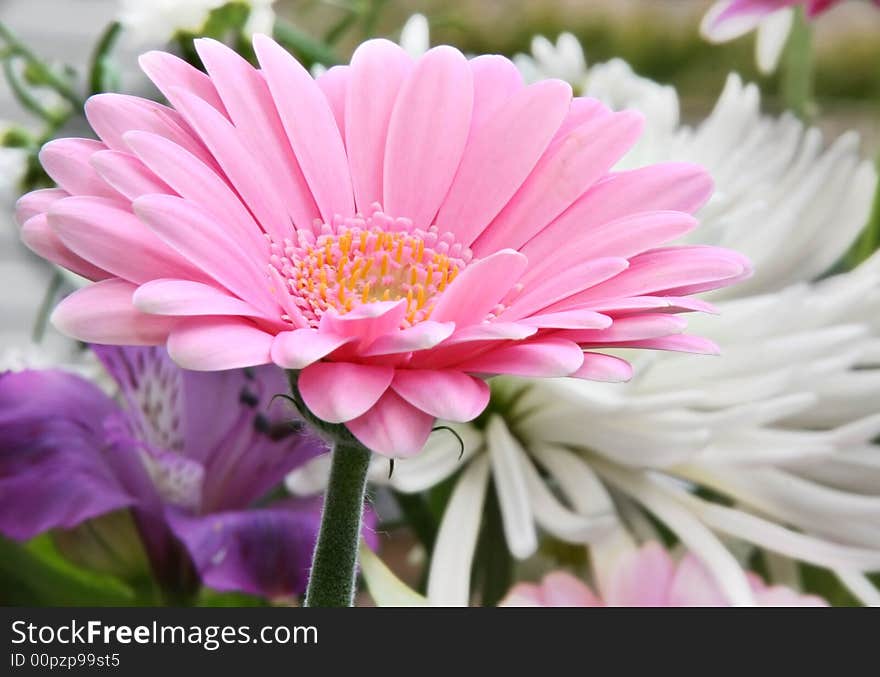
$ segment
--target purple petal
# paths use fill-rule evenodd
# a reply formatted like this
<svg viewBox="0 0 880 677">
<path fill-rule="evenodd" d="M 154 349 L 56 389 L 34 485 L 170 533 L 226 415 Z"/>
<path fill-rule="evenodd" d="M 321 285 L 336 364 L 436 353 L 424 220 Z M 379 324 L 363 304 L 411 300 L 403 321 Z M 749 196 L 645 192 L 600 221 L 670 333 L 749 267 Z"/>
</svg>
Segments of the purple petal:
<svg viewBox="0 0 880 677">
<path fill-rule="evenodd" d="M 313 500 L 306 501 L 290 500 L 267 509 L 244 511 L 230 511 L 195 517 L 187 516 L 177 511 L 169 511 L 167 515 L 172 528 L 188 550 L 205 585 L 220 591 L 238 591 L 270 598 L 300 594 L 305 590 L 311 558 L 318 529 L 320 514 L 320 504 Z"/>
<path fill-rule="evenodd" d="M 270 408 L 270 402 L 275 394 L 289 392 L 284 371 L 272 365 L 253 369 L 212 372 L 198 372 L 183 370 L 176 366 L 162 348 L 126 348 L 95 346 L 94 350 L 119 384 L 129 417 L 138 437 L 155 449 L 168 450 L 199 464 L 205 469 L 200 488 L 201 512 L 242 509 L 280 483 L 288 472 L 325 449 L 322 442 L 291 427 L 294 417 L 293 410 L 277 400 Z M 173 501 L 179 505 L 187 505 L 182 495 Z M 190 503 L 198 499 L 194 491 Z"/>
<path fill-rule="evenodd" d="M 70 528 L 87 519 L 135 503 L 132 494 L 119 483 L 107 462 L 104 440 L 103 422 L 117 411 L 114 403 L 96 387 L 80 377 L 60 371 L 49 370 L 2 374 L 0 378 L 0 533 L 22 541 L 54 527 Z"/>
</svg>

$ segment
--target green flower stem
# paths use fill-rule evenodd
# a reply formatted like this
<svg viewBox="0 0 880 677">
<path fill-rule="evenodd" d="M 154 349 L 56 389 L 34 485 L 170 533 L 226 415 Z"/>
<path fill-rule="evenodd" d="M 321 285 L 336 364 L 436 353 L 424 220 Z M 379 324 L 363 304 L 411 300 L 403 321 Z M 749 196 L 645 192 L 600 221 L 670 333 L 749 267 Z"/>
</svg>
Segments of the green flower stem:
<svg viewBox="0 0 880 677">
<path fill-rule="evenodd" d="M 55 300 L 63 284 L 64 280 L 62 273 L 56 269 L 53 274 L 42 300 L 32 332 L 32 341 L 37 344 L 41 343 L 44 337 L 48 322 L 48 318 L 55 303 Z"/>
<path fill-rule="evenodd" d="M 362 523 L 367 474 L 372 453 L 342 425 L 327 424 L 311 414 L 299 395 L 296 372 L 290 372 L 291 398 L 306 421 L 333 442 L 331 471 L 325 497 L 319 533 L 314 553 L 305 600 L 305 607 L 345 607 L 353 605 L 357 572 L 359 545 Z"/>
<path fill-rule="evenodd" d="M 796 114 L 801 120 L 808 122 L 814 110 L 812 34 L 803 9 L 798 6 L 783 57 L 781 72 L 781 95 L 785 106 Z"/>
<path fill-rule="evenodd" d="M 361 529 L 367 471 L 369 466 L 371 452 L 358 442 L 352 443 L 337 442 L 334 447 L 331 471 L 325 499 L 319 534 L 314 554 L 305 601 L 305 607 L 340 607 L 353 606 L 357 569 L 358 548 Z"/>
</svg>

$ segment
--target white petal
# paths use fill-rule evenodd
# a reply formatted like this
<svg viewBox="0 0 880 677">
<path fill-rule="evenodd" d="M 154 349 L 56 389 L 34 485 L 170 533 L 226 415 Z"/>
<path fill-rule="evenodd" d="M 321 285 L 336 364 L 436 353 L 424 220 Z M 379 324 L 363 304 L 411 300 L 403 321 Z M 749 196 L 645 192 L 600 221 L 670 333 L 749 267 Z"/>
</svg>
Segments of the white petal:
<svg viewBox="0 0 880 677">
<path fill-rule="evenodd" d="M 373 599 L 378 607 L 421 607 L 428 606 L 428 600 L 401 581 L 370 548 L 362 544 L 360 550 L 360 572 Z"/>
<path fill-rule="evenodd" d="M 428 21 L 424 15 L 416 13 L 407 20 L 402 29 L 400 37 L 400 45 L 412 58 L 418 58 L 430 49 L 430 31 Z"/>
<path fill-rule="evenodd" d="M 737 561 L 712 532 L 703 525 L 692 512 L 676 502 L 669 494 L 677 495 L 685 492 L 661 487 L 643 474 L 621 469 L 602 461 L 595 464 L 597 471 L 608 481 L 640 502 L 677 535 L 684 545 L 700 559 L 717 582 L 721 591 L 733 605 L 754 606 L 752 591 L 744 572 Z"/>
<path fill-rule="evenodd" d="M 550 475 L 559 485 L 565 496 L 580 514 L 593 516 L 614 513 L 614 506 L 610 497 L 604 486 L 587 463 L 575 453 L 561 447 L 543 444 L 530 447 L 531 455 L 548 471 Z"/>
<path fill-rule="evenodd" d="M 332 455 L 328 452 L 314 457 L 288 474 L 285 478 L 285 486 L 290 493 L 299 496 L 312 496 L 323 492 L 326 488 L 329 475 Z"/>
<path fill-rule="evenodd" d="M 834 572 L 839 579 L 844 585 L 859 601 L 867 606 L 874 607 L 880 607 L 880 592 L 868 578 L 861 573 L 851 570 L 837 569 Z"/>
<path fill-rule="evenodd" d="M 710 527 L 728 535 L 746 540 L 766 549 L 819 566 L 834 569 L 852 569 L 860 571 L 872 571 L 880 569 L 880 549 L 861 548 L 848 546 L 795 532 L 777 524 L 739 510 L 707 502 L 693 496 L 680 493 L 676 497 Z"/>
<path fill-rule="evenodd" d="M 579 544 L 591 542 L 602 539 L 618 524 L 616 516 L 612 511 L 602 514 L 580 514 L 571 510 L 562 504 L 552 493 L 531 462 L 520 449 L 516 452 L 521 455 L 519 460 L 526 483 L 531 507 L 536 522 L 551 534 L 563 541 Z"/>
<path fill-rule="evenodd" d="M 790 8 L 786 8 L 773 13 L 762 20 L 758 28 L 756 42 L 756 58 L 760 72 L 770 74 L 775 71 L 784 47 L 788 39 L 794 16 L 794 11 Z"/>
<path fill-rule="evenodd" d="M 489 475 L 489 459 L 484 454 L 472 461 L 461 475 L 446 507 L 434 546 L 428 579 L 428 598 L 432 605 L 467 606 L 470 600 L 470 589 L 471 569 L 481 522 Z"/>
<path fill-rule="evenodd" d="M 500 416 L 496 415 L 489 420 L 486 430 L 486 439 L 492 468 L 494 485 L 498 498 L 506 540 L 511 553 L 519 559 L 524 559 L 534 553 L 537 548 L 537 535 L 523 465 L 526 461 L 524 453 L 519 443 L 513 436 Z"/>
</svg>

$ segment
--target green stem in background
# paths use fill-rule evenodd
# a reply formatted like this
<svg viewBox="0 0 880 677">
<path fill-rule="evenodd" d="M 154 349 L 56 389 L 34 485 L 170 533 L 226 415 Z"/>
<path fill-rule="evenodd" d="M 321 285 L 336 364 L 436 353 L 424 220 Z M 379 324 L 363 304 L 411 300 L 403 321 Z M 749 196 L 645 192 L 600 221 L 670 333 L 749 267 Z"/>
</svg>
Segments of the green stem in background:
<svg viewBox="0 0 880 677">
<path fill-rule="evenodd" d="M 880 179 L 878 181 L 875 191 L 872 210 L 867 223 L 860 236 L 846 258 L 847 269 L 852 269 L 864 261 L 880 248 Z M 880 153 L 878 153 L 875 165 L 880 176 Z"/>
<path fill-rule="evenodd" d="M 781 95 L 785 107 L 791 110 L 802 120 L 808 122 L 815 109 L 813 84 L 814 72 L 812 45 L 812 32 L 802 7 L 797 7 L 790 34 L 785 49 L 781 66 Z"/>
<path fill-rule="evenodd" d="M 291 399 L 305 420 L 333 442 L 331 471 L 325 496 L 320 528 L 312 562 L 305 600 L 305 607 L 344 607 L 353 606 L 356 584 L 358 556 L 368 472 L 372 452 L 357 440 L 344 425 L 329 424 L 315 417 L 306 407 L 298 390 L 298 372 L 289 372 Z"/>
<path fill-rule="evenodd" d="M 93 53 L 89 70 L 89 90 L 91 95 L 118 89 L 119 81 L 118 73 L 111 59 L 111 53 L 122 31 L 122 26 L 117 20 L 109 24 L 99 39 Z"/>
<path fill-rule="evenodd" d="M 514 563 L 504 533 L 503 520 L 495 486 L 492 481 L 487 494 L 484 515 L 484 521 L 478 547 L 475 586 L 479 586 L 481 593 L 481 606 L 486 607 L 495 607 L 508 591 L 513 581 Z"/>
<path fill-rule="evenodd" d="M 64 113 L 48 109 L 41 104 L 28 90 L 27 86 L 23 83 L 15 69 L 12 58 L 8 58 L 3 61 L 3 69 L 4 75 L 16 99 L 24 109 L 43 119 L 52 127 L 56 127 L 63 123 L 68 116 Z"/>
<path fill-rule="evenodd" d="M 56 269 L 54 272 L 43 298 L 37 316 L 32 332 L 32 341 L 35 343 L 40 343 L 44 337 L 48 321 L 49 314 L 53 307 L 55 299 L 63 283 L 63 274 Z"/>
<path fill-rule="evenodd" d="M 337 441 L 334 446 L 331 470 L 325 498 L 319 534 L 313 558 L 305 601 L 305 607 L 344 607 L 353 605 L 357 571 L 358 548 L 361 530 L 367 471 L 369 467 L 371 452 L 358 442 L 354 441 L 345 442 Z"/>
<path fill-rule="evenodd" d="M 76 110 L 82 109 L 83 101 L 70 85 L 60 77 L 13 34 L 4 24 L 0 21 L 0 37 L 8 46 L 10 55 L 18 56 L 24 59 L 30 72 L 30 78 L 39 84 L 44 84 L 54 90 Z"/>
</svg>

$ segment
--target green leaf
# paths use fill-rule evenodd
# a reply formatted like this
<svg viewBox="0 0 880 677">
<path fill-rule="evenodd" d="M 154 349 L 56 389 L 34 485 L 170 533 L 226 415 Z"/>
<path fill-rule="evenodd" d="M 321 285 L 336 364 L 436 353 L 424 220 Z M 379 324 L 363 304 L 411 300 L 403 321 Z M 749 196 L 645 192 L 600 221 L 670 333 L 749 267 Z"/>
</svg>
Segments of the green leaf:
<svg viewBox="0 0 880 677">
<path fill-rule="evenodd" d="M 115 578 L 95 574 L 78 568 L 63 559 L 55 549 L 49 536 L 45 534 L 25 544 L 19 544 L 4 538 L 0 538 L 0 604 L 7 605 L 40 606 L 118 606 L 135 604 L 138 600 L 133 590 Z"/>
<path fill-rule="evenodd" d="M 222 40 L 232 33 L 240 34 L 244 28 L 250 15 L 250 6 L 244 2 L 232 1 L 211 11 L 201 31 L 201 35 Z"/>
<path fill-rule="evenodd" d="M 827 600 L 832 606 L 854 607 L 862 605 L 852 595 L 832 572 L 826 569 L 807 564 L 800 564 L 804 592 L 815 594 Z"/>
</svg>

